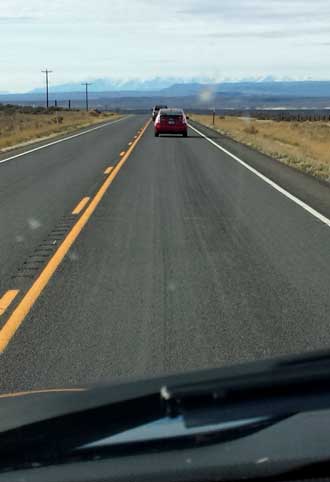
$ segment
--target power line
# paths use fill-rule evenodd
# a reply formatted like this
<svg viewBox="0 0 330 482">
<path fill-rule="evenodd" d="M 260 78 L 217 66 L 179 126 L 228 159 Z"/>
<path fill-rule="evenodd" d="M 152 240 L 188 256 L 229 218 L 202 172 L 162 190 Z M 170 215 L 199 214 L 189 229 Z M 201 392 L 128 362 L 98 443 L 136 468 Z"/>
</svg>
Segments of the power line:
<svg viewBox="0 0 330 482">
<path fill-rule="evenodd" d="M 86 110 L 87 112 L 89 107 L 88 104 L 88 86 L 92 85 L 92 83 L 85 82 L 85 83 L 80 84 L 85 86 L 85 92 L 86 106 Z"/>
<path fill-rule="evenodd" d="M 50 72 L 51 74 L 53 71 L 47 69 L 40 72 L 45 73 L 46 79 L 46 104 L 47 110 L 49 107 L 49 80 L 48 76 Z"/>
</svg>

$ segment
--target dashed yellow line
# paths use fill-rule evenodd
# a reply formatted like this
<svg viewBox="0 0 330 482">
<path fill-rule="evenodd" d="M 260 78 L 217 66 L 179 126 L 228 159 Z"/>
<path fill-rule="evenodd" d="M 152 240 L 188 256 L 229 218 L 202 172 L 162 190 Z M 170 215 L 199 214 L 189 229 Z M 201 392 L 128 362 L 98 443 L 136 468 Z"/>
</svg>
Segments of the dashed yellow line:
<svg viewBox="0 0 330 482">
<path fill-rule="evenodd" d="M 8 290 L 2 297 L 0 300 L 0 316 L 3 314 L 15 298 L 19 292 L 19 290 Z"/>
<path fill-rule="evenodd" d="M 110 174 L 113 169 L 113 166 L 109 166 L 104 172 L 104 174 Z"/>
<path fill-rule="evenodd" d="M 84 208 L 86 206 L 90 199 L 90 197 L 84 197 L 78 204 L 72 212 L 72 214 L 76 214 L 76 215 L 80 213 Z"/>
<path fill-rule="evenodd" d="M 32 285 L 9 317 L 0 331 L 0 352 L 3 352 L 14 335 L 28 314 L 60 264 L 92 215 L 113 181 L 143 135 L 150 122 L 148 121 L 137 139 L 128 150 L 103 183 L 98 191 L 92 199 L 84 213 L 80 216 L 60 245 Z"/>
</svg>

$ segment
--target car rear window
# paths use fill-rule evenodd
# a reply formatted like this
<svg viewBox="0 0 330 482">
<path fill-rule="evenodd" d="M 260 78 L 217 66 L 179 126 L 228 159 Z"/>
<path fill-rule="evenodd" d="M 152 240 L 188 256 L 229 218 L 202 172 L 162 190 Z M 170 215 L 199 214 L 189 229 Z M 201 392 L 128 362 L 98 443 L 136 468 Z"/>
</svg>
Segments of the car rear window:
<svg viewBox="0 0 330 482">
<path fill-rule="evenodd" d="M 165 110 L 160 112 L 162 116 L 181 117 L 183 116 L 183 112 L 182 111 L 174 110 Z"/>
</svg>

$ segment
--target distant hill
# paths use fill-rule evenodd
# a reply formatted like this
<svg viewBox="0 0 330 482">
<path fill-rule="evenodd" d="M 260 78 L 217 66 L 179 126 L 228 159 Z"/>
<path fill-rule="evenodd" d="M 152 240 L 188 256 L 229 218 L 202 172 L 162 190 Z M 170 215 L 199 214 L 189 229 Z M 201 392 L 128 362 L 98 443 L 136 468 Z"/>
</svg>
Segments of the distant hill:
<svg viewBox="0 0 330 482">
<path fill-rule="evenodd" d="M 191 83 L 180 83 L 174 84 L 166 88 L 162 89 L 161 93 L 162 95 L 171 96 L 175 95 L 177 96 L 181 96 L 196 95 L 202 91 L 207 90 L 216 91 L 218 84 L 206 83 L 200 83 L 195 82 Z"/>
<path fill-rule="evenodd" d="M 155 77 L 155 78 L 144 80 L 138 79 L 122 80 L 106 78 L 96 79 L 91 81 L 92 84 L 90 90 L 97 92 L 125 92 L 130 91 L 135 92 L 158 91 L 177 83 L 180 84 L 185 84 L 187 81 L 179 77 Z M 72 92 L 83 91 L 84 87 L 79 83 L 65 83 L 67 84 L 57 85 L 51 87 L 52 92 Z M 34 94 L 43 92 L 44 88 L 38 88 L 28 92 Z M 199 82 L 209 82 L 211 79 L 201 78 L 195 80 Z"/>
<path fill-rule="evenodd" d="M 246 95 L 268 95 L 302 97 L 324 97 L 330 96 L 330 81 L 263 81 L 257 82 L 253 81 L 246 81 L 242 82 L 225 82 L 213 84 L 190 83 L 184 84 L 175 84 L 162 90 L 162 94 L 167 95 L 195 95 L 208 90 L 212 92 L 231 93 Z"/>
<path fill-rule="evenodd" d="M 237 82 L 203 83 L 195 81 L 189 82 L 175 82 L 157 90 L 154 89 L 158 81 L 152 81 L 146 81 L 142 88 L 139 80 L 135 85 L 133 80 L 126 83 L 125 88 L 131 87 L 133 90 L 95 90 L 92 85 L 89 92 L 90 105 L 96 107 L 117 108 L 124 109 L 129 108 L 150 109 L 155 103 L 165 103 L 169 105 L 180 105 L 186 108 L 210 108 L 217 106 L 223 108 L 249 108 L 257 106 L 263 108 L 330 108 L 330 81 L 286 81 L 270 80 Z M 68 100 L 72 100 L 72 106 L 83 107 L 85 100 L 85 95 L 83 89 L 72 91 L 57 91 L 51 86 L 49 95 L 51 104 L 57 101 L 59 105 L 68 105 Z M 44 90 L 40 89 L 36 91 L 24 94 L 8 94 L 0 95 L 0 103 L 44 104 L 45 98 Z M 170 79 L 159 79 L 159 86 L 168 83 Z"/>
<path fill-rule="evenodd" d="M 217 84 L 217 90 L 220 91 L 229 93 L 234 91 L 238 91 L 242 94 L 265 95 L 281 95 L 297 97 L 321 97 L 330 96 L 330 81 L 266 81 L 262 82 L 249 82 L 227 83 Z"/>
</svg>

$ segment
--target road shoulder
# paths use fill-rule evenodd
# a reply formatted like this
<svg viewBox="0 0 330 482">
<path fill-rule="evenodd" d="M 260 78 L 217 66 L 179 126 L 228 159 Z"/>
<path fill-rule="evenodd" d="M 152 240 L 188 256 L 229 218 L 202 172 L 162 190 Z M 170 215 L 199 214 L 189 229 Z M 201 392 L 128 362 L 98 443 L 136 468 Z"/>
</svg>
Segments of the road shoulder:
<svg viewBox="0 0 330 482">
<path fill-rule="evenodd" d="M 62 133 L 48 136 L 41 139 L 32 140 L 26 143 L 20 144 L 16 146 L 12 146 L 9 150 L 4 151 L 0 151 L 0 163 L 15 157 L 21 156 L 29 153 L 34 150 L 40 149 L 59 142 L 99 129 L 108 125 L 114 124 L 128 118 L 128 116 L 121 116 L 121 117 L 109 120 L 103 121 L 105 122 L 96 123 L 73 129 Z"/>
<path fill-rule="evenodd" d="M 190 124 L 195 127 L 212 140 L 245 162 L 265 176 L 325 216 L 330 217 L 330 187 L 326 182 L 313 177 L 290 166 L 281 163 L 277 160 L 241 143 L 223 135 L 218 132 L 195 121 L 190 121 Z"/>
</svg>

